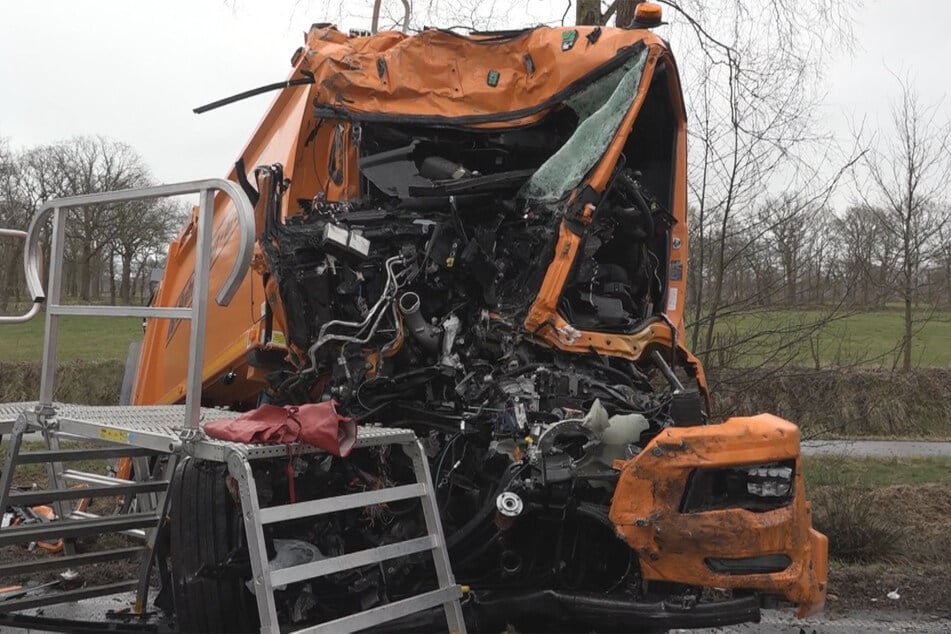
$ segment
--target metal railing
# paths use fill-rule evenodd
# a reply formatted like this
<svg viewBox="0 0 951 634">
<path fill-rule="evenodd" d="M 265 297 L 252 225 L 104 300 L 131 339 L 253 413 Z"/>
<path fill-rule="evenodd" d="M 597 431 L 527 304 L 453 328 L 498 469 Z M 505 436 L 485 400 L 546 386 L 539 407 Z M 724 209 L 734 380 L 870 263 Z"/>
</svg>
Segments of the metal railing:
<svg viewBox="0 0 951 634">
<path fill-rule="evenodd" d="M 39 399 L 42 404 L 52 403 L 59 317 L 68 315 L 186 319 L 191 321 L 186 389 L 186 428 L 197 428 L 200 410 L 210 264 L 211 242 L 215 193 L 220 191 L 232 199 L 238 217 L 239 242 L 237 254 L 231 271 L 215 297 L 220 306 L 228 306 L 249 270 L 255 239 L 254 211 L 246 195 L 235 183 L 222 179 L 209 179 L 150 187 L 89 194 L 49 200 L 36 212 L 26 233 L 3 229 L 4 235 L 25 236 L 24 265 L 26 282 L 35 306 L 25 316 L 0 318 L 0 324 L 25 322 L 36 314 L 41 304 L 45 304 L 46 316 Z M 197 229 L 192 303 L 190 307 L 63 305 L 61 301 L 66 211 L 81 206 L 168 197 L 195 193 L 200 195 Z M 39 245 L 41 229 L 51 216 L 52 222 L 48 287 L 44 292 L 40 273 L 42 262 Z"/>
<path fill-rule="evenodd" d="M 27 312 L 22 315 L 0 316 L 0 324 L 13 324 L 26 322 L 34 318 L 39 312 L 42 302 L 34 300 L 32 307 Z M 0 228 L 0 237 L 14 237 L 23 239 L 27 239 L 27 232 L 18 230 Z M 39 259 L 34 264 L 35 269 L 39 270 L 41 266 L 41 254 L 37 248 L 34 255 Z"/>
</svg>

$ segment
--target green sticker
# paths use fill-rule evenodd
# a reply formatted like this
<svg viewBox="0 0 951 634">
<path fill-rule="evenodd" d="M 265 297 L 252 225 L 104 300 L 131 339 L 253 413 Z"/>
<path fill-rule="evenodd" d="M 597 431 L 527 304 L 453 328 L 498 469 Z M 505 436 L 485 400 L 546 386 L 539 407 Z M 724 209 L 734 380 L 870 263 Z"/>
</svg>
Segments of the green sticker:
<svg viewBox="0 0 951 634">
<path fill-rule="evenodd" d="M 500 73 L 496 70 L 489 70 L 487 77 L 487 82 L 489 86 L 494 87 L 498 85 L 500 78 Z"/>
<path fill-rule="evenodd" d="M 564 31 L 562 34 L 562 51 L 567 51 L 571 49 L 574 45 L 577 39 L 578 35 L 578 30 L 572 30 L 570 31 Z"/>
</svg>

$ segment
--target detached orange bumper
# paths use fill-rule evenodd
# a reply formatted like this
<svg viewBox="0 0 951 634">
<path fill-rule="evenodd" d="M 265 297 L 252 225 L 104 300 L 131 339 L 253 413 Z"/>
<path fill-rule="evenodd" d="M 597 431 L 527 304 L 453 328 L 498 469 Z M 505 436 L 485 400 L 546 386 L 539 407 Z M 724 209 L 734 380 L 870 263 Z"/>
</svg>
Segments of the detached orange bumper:
<svg viewBox="0 0 951 634">
<path fill-rule="evenodd" d="M 827 584 L 827 538 L 811 528 L 811 504 L 806 501 L 802 475 L 798 426 L 775 416 L 765 414 L 746 418 L 733 418 L 717 425 L 666 429 L 648 444 L 638 456 L 615 465 L 622 470 L 609 515 L 618 532 L 639 555 L 643 578 L 708 587 L 746 589 L 783 597 L 798 605 L 800 618 L 823 610 Z M 788 497 L 761 498 L 747 493 L 746 467 L 778 464 L 792 466 Z"/>
</svg>

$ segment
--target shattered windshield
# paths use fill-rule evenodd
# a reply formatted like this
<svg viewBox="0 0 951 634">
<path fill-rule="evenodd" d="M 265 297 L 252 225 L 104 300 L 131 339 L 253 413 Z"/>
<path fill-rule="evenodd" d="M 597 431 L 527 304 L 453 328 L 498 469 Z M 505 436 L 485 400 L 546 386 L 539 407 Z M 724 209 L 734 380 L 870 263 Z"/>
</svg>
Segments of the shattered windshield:
<svg viewBox="0 0 951 634">
<path fill-rule="evenodd" d="M 647 48 L 619 68 L 567 100 L 564 104 L 576 113 L 580 122 L 575 131 L 565 144 L 546 161 L 523 186 L 519 193 L 520 198 L 542 201 L 554 201 L 563 197 L 565 193 L 577 186 L 588 172 L 593 168 L 608 147 L 637 93 L 647 56 Z"/>
</svg>

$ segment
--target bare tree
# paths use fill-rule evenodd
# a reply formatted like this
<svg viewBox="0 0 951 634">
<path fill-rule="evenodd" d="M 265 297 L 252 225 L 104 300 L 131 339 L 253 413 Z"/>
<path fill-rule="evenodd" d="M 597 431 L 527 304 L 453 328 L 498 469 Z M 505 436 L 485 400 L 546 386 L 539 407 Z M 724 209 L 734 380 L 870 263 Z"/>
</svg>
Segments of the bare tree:
<svg viewBox="0 0 951 634">
<path fill-rule="evenodd" d="M 776 257 L 775 263 L 781 272 L 783 303 L 787 306 L 796 306 L 799 301 L 802 280 L 807 273 L 806 261 L 809 256 L 810 228 L 820 214 L 818 208 L 792 193 L 786 193 L 777 198 L 770 199 L 757 211 L 758 220 L 766 226 L 766 239 L 772 247 Z"/>
<path fill-rule="evenodd" d="M 125 302 L 131 302 L 136 277 L 142 274 L 144 264 L 154 257 L 157 251 L 164 251 L 172 234 L 183 222 L 185 213 L 180 205 L 170 200 L 149 200 L 131 203 L 126 212 L 117 216 L 114 236 L 111 246 L 114 257 L 120 264 L 120 273 L 118 277 L 118 296 Z"/>
<path fill-rule="evenodd" d="M 943 287 L 944 303 L 946 307 L 951 306 L 951 227 L 945 225 L 941 227 L 938 235 L 939 241 L 940 259 L 940 263 L 943 281 Z M 946 209 L 945 214 L 951 214 L 951 209 Z"/>
<path fill-rule="evenodd" d="M 150 173 L 139 155 L 129 145 L 99 137 L 77 137 L 70 140 L 35 148 L 25 153 L 22 188 L 25 193 L 24 198 L 34 203 L 51 198 L 144 186 L 151 182 Z M 90 300 L 96 266 L 104 251 L 116 237 L 122 205 L 95 205 L 84 207 L 73 212 L 67 226 L 67 251 L 74 260 L 78 271 L 74 280 L 77 293 L 83 300 Z"/>
<path fill-rule="evenodd" d="M 841 256 L 841 263 L 850 282 L 846 292 L 850 302 L 857 307 L 865 310 L 881 308 L 892 298 L 891 293 L 895 286 L 897 271 L 896 262 L 899 245 L 895 235 L 887 230 L 883 223 L 882 211 L 869 205 L 853 205 L 835 222 L 834 231 L 845 248 Z"/>
<path fill-rule="evenodd" d="M 807 287 L 801 297 L 805 296 L 807 291 L 812 305 L 823 306 L 830 299 L 842 296 L 841 289 L 844 285 L 839 259 L 843 252 L 834 236 L 834 226 L 837 218 L 832 209 L 826 206 L 813 216 L 810 223 L 806 226 L 806 237 L 807 251 L 804 259 L 806 272 L 803 277 Z"/>
<path fill-rule="evenodd" d="M 938 202 L 945 193 L 951 170 L 951 122 L 943 117 L 944 113 L 940 103 L 924 104 L 907 77 L 895 78 L 902 93 L 891 110 L 892 131 L 881 136 L 864 161 L 867 177 L 859 189 L 859 196 L 870 208 L 875 209 L 881 228 L 895 239 L 898 245 L 897 259 L 898 277 L 895 289 L 904 307 L 904 325 L 901 345 L 903 370 L 910 370 L 912 365 L 912 340 L 914 329 L 913 306 L 924 283 L 920 276 L 923 267 L 939 253 L 940 245 L 937 239 L 949 222 L 949 216 Z"/>
<path fill-rule="evenodd" d="M 721 5 L 691 1 L 682 3 L 665 3 L 683 12 L 696 41 L 687 51 L 697 63 L 685 67 L 685 74 L 697 73 L 697 81 L 685 76 L 692 140 L 690 186 L 700 227 L 691 247 L 700 250 L 698 262 L 713 269 L 697 272 L 698 294 L 692 317 L 692 345 L 695 350 L 711 349 L 716 328 L 724 307 L 724 284 L 729 267 L 741 264 L 725 247 L 736 217 L 752 214 L 760 205 L 765 191 L 805 192 L 805 198 L 816 203 L 828 198 L 849 158 L 841 159 L 837 168 L 832 154 L 820 148 L 831 140 L 814 127 L 813 109 L 821 97 L 819 88 L 823 63 L 817 52 L 834 41 L 849 39 L 848 13 L 835 15 L 828 28 L 818 31 L 801 28 L 799 11 L 811 12 L 801 4 L 740 2 Z M 748 28 L 748 24 L 765 25 L 765 31 Z M 681 48 L 690 39 L 679 37 Z M 710 250 L 716 255 L 712 260 L 706 256 Z"/>
<path fill-rule="evenodd" d="M 17 187 L 19 176 L 19 169 L 17 158 L 6 139 L 0 138 L 0 227 L 9 228 L 21 228 L 25 223 L 20 212 L 21 202 L 18 197 Z M 0 290 L 0 312 L 7 312 L 11 298 L 19 292 L 19 270 L 18 263 L 23 244 L 11 239 L 2 239 L 0 243 Z"/>
</svg>

